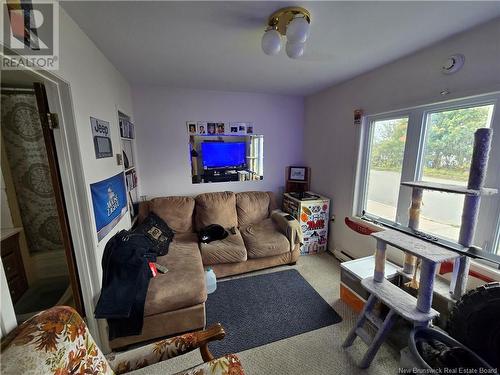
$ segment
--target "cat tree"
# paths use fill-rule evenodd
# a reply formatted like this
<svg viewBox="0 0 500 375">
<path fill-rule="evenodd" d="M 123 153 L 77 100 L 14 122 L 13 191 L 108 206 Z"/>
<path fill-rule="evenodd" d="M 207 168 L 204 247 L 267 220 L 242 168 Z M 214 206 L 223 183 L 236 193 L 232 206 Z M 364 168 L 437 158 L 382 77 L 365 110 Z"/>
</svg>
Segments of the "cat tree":
<svg viewBox="0 0 500 375">
<path fill-rule="evenodd" d="M 416 326 L 427 326 L 439 313 L 432 308 L 434 280 L 438 265 L 443 262 L 453 260 L 454 266 L 450 292 L 454 299 L 458 299 L 465 292 L 470 266 L 470 259 L 467 255 L 461 254 L 434 243 L 419 238 L 414 235 L 391 229 L 370 234 L 377 240 L 374 275 L 362 280 L 362 285 L 371 294 L 355 325 L 351 330 L 343 344 L 344 348 L 350 347 L 357 336 L 369 346 L 360 364 L 361 368 L 368 368 L 398 315 Z M 492 132 L 489 128 L 477 129 L 474 135 L 474 146 L 468 183 L 467 187 L 421 181 L 403 182 L 402 185 L 412 187 L 412 202 L 409 212 L 409 227 L 414 230 L 418 230 L 423 190 L 429 190 L 465 195 L 459 239 L 459 243 L 466 249 L 471 246 L 477 222 L 481 196 L 495 194 L 497 189 L 488 189 L 483 187 L 485 178 Z M 417 258 L 421 260 L 418 296 L 414 297 L 388 281 L 384 276 L 384 272 L 387 244 L 405 251 L 405 261 L 403 272 L 407 274 L 413 273 Z M 389 312 L 383 321 L 372 312 L 378 300 L 389 308 Z M 363 327 L 368 319 L 378 329 L 373 339 Z"/>
</svg>

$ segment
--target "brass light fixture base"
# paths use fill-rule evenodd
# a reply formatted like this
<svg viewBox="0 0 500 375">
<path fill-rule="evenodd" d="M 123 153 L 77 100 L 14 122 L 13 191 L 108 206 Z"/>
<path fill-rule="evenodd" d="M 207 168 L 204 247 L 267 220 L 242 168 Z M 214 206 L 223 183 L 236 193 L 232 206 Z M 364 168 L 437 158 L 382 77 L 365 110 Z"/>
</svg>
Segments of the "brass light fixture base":
<svg viewBox="0 0 500 375">
<path fill-rule="evenodd" d="M 268 26 L 272 29 L 276 29 L 282 36 L 286 35 L 286 30 L 287 26 L 296 15 L 302 15 L 307 21 L 309 24 L 311 21 L 310 12 L 304 8 L 300 7 L 286 7 L 276 11 L 269 17 L 268 22 Z"/>
</svg>

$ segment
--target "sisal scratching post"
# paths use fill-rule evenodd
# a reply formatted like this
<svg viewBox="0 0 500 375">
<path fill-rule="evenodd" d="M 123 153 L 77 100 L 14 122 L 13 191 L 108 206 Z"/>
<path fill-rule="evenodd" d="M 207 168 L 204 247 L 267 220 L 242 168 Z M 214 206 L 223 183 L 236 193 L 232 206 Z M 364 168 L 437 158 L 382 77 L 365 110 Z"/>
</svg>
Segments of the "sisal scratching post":
<svg viewBox="0 0 500 375">
<path fill-rule="evenodd" d="M 409 211 L 409 227 L 414 230 L 418 230 L 419 226 L 420 208 L 421 208 L 423 193 L 423 189 L 413 187 L 412 192 L 412 202 Z M 405 256 L 403 272 L 407 274 L 411 274 L 415 271 L 417 258 L 409 253 L 405 253 Z"/>
<path fill-rule="evenodd" d="M 424 259 L 423 258 L 421 266 L 420 279 L 420 284 L 417 301 L 417 309 L 425 313 L 429 312 L 431 308 L 432 304 L 433 294 L 433 285 L 437 267 L 437 263 Z"/>
<path fill-rule="evenodd" d="M 491 141 L 492 130 L 488 128 L 481 128 L 476 131 L 474 135 L 474 146 L 469 175 L 468 186 L 469 189 L 480 190 L 483 188 L 487 167 Z M 470 247 L 472 244 L 477 223 L 479 209 L 481 199 L 480 195 L 466 195 L 465 197 L 462 215 L 460 233 L 458 242 L 465 247 Z M 455 260 L 452 280 L 450 286 L 450 291 L 454 299 L 458 299 L 465 293 L 470 265 L 470 258 L 466 256 L 462 256 Z"/>
<path fill-rule="evenodd" d="M 385 276 L 385 268 L 386 252 L 386 248 L 387 246 L 385 242 L 377 239 L 377 248 L 375 256 L 375 264 L 374 277 L 374 281 L 378 282 L 382 282 Z"/>
</svg>

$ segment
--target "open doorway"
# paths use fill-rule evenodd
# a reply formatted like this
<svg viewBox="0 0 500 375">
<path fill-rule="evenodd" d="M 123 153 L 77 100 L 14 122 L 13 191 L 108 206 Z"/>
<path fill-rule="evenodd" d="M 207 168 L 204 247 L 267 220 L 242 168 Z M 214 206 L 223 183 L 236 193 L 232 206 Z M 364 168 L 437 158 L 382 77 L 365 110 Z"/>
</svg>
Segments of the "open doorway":
<svg viewBox="0 0 500 375">
<path fill-rule="evenodd" d="M 61 181 L 59 166 L 53 133 L 53 129 L 57 127 L 57 118 L 51 114 L 44 85 L 31 72 L 17 71 L 3 71 L 1 82 L 1 176 L 2 180 L 1 191 L 2 196 L 1 213 L 1 256 L 17 321 L 21 322 L 40 311 L 55 305 L 69 305 L 75 307 L 80 314 L 84 315 L 81 293 Z"/>
</svg>

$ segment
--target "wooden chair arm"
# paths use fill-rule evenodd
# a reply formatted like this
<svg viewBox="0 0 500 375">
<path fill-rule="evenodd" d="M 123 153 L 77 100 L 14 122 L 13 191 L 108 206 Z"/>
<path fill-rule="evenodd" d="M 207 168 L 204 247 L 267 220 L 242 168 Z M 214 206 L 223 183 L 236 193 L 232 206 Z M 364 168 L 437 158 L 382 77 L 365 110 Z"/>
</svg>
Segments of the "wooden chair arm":
<svg viewBox="0 0 500 375">
<path fill-rule="evenodd" d="M 164 339 L 141 347 L 124 352 L 114 353 L 108 356 L 108 362 L 116 374 L 122 374 L 187 353 L 198 348 L 205 363 L 214 359 L 208 347 L 208 343 L 215 340 L 222 340 L 225 336 L 225 332 L 221 324 L 217 323 L 204 330 L 177 336 L 168 339 Z"/>
<path fill-rule="evenodd" d="M 220 322 L 213 325 L 202 331 L 196 332 L 197 340 L 199 344 L 201 355 L 204 361 L 205 362 L 209 362 L 215 358 L 209 350 L 208 345 L 209 342 L 217 340 L 222 340 L 225 336 L 225 332 Z"/>
</svg>

